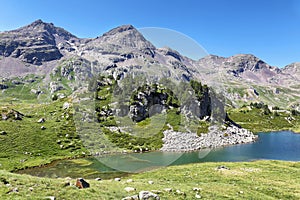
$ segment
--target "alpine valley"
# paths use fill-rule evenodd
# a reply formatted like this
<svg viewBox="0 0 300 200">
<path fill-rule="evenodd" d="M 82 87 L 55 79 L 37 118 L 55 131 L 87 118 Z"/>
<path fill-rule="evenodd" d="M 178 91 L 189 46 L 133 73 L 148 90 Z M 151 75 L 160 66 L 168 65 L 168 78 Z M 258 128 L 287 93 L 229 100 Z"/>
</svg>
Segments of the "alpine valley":
<svg viewBox="0 0 300 200">
<path fill-rule="evenodd" d="M 28 25 L 12 31 L 0 32 L 0 166 L 0 192 L 7 199 L 14 197 L 25 198 L 26 191 L 18 191 L 14 184 L 25 190 L 25 185 L 30 185 L 30 192 L 37 197 L 55 195 L 64 199 L 71 198 L 73 192 L 83 198 L 110 199 L 114 197 L 123 198 L 126 194 L 116 186 L 117 182 L 104 181 L 107 192 L 95 197 L 92 187 L 80 194 L 77 189 L 70 184 L 60 185 L 65 179 L 55 179 L 39 178 L 11 173 L 23 169 L 43 166 L 58 160 L 121 153 L 135 153 L 151 151 L 174 152 L 186 152 L 254 142 L 258 139 L 256 133 L 266 131 L 290 130 L 300 132 L 300 63 L 292 63 L 283 68 L 271 66 L 253 55 L 247 54 L 234 55 L 227 58 L 214 55 L 209 55 L 198 60 L 191 59 L 168 47 L 157 48 L 149 41 L 132 25 L 125 25 L 117 27 L 96 38 L 79 38 L 65 30 L 52 24 L 38 20 Z M 295 171 L 299 164 L 280 162 L 257 161 L 252 163 L 240 163 L 244 168 L 238 168 L 238 163 L 229 163 L 233 171 L 224 167 L 209 172 L 214 180 L 231 182 L 230 175 L 255 177 L 252 173 L 262 173 L 271 163 L 279 169 Z M 198 169 L 197 164 L 175 167 L 165 169 L 162 186 L 168 187 L 167 183 L 172 182 L 170 187 L 175 187 L 177 183 L 186 181 L 179 178 L 186 169 L 197 171 L 209 170 L 216 163 L 210 163 Z M 183 186 L 184 192 L 168 190 L 158 191 L 151 185 L 153 198 L 165 197 L 167 199 L 193 199 L 202 189 Z M 138 188 L 144 187 L 142 182 L 149 179 L 151 172 L 155 181 L 159 181 L 160 170 L 132 176 L 138 181 L 132 183 Z M 210 182 L 204 185 L 206 198 L 224 198 L 222 191 L 210 197 Z M 296 198 L 300 196 L 299 189 L 294 193 L 285 193 L 281 196 L 275 192 L 275 198 Z M 244 198 L 255 198 L 256 189 L 244 179 L 236 180 L 252 188 L 251 195 Z M 269 190 L 262 185 L 270 185 L 259 179 L 257 190 Z M 267 180 L 277 179 L 272 173 L 267 173 Z M 178 173 L 178 177 L 170 178 L 171 171 Z M 225 173 L 225 177 L 218 177 L 220 173 Z M 294 191 L 292 182 L 288 187 Z M 95 185 L 100 185 L 95 181 L 90 181 Z M 269 191 L 263 194 L 272 196 Z M 241 190 L 239 196 L 245 194 Z M 229 191 L 223 190 L 232 196 Z"/>
</svg>

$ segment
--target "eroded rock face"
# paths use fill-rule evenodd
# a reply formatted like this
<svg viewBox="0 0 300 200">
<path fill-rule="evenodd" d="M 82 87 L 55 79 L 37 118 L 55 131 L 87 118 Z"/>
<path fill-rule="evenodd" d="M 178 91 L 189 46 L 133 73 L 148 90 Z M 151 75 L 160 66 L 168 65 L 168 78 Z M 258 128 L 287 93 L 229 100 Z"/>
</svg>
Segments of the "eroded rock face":
<svg viewBox="0 0 300 200">
<path fill-rule="evenodd" d="M 52 23 L 45 23 L 41 20 L 37 20 L 31 24 L 15 30 L 11 31 L 4 32 L 0 34 L 0 55 L 7 57 L 12 56 L 10 57 L 18 58 L 27 63 L 38 65 L 40 65 L 44 62 L 54 60 L 58 60 L 63 56 L 57 46 L 58 42 L 66 41 L 76 37 L 64 30 L 65 29 L 55 27 Z"/>
</svg>

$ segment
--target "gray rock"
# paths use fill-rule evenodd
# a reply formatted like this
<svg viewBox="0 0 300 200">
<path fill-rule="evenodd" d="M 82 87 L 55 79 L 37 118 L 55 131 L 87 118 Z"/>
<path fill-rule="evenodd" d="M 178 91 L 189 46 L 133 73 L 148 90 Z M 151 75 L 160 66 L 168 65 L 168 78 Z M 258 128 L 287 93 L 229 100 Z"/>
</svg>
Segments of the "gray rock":
<svg viewBox="0 0 300 200">
<path fill-rule="evenodd" d="M 55 82 L 50 82 L 49 87 L 50 87 L 50 91 L 52 94 L 58 91 L 63 89 L 63 85 L 62 87 L 59 83 Z"/>
<path fill-rule="evenodd" d="M 130 196 L 123 198 L 121 199 L 123 200 L 139 200 L 139 199 L 138 195 L 132 195 L 134 196 Z"/>
<path fill-rule="evenodd" d="M 38 95 L 44 92 L 40 91 L 42 90 L 36 89 L 31 89 L 30 92 L 35 94 Z"/>
<path fill-rule="evenodd" d="M 0 135 L 7 135 L 7 132 L 5 131 L 0 131 Z"/>
<path fill-rule="evenodd" d="M 165 188 L 164 191 L 168 192 L 172 192 L 172 188 Z"/>
<path fill-rule="evenodd" d="M 153 198 L 157 200 L 160 200 L 160 197 L 156 194 L 153 193 L 149 191 L 140 191 L 139 194 L 139 199 L 142 200 L 147 200 Z"/>
<path fill-rule="evenodd" d="M 154 184 L 154 181 L 150 181 L 152 180 L 148 181 L 149 184 Z"/>
<path fill-rule="evenodd" d="M 127 192 L 132 192 L 136 191 L 136 189 L 132 187 L 126 187 L 123 189 Z"/>
<path fill-rule="evenodd" d="M 43 118 L 41 118 L 36 122 L 40 123 L 44 123 L 46 120 Z"/>
<path fill-rule="evenodd" d="M 8 86 L 4 84 L 0 84 L 0 90 L 7 89 L 8 87 Z"/>
<path fill-rule="evenodd" d="M 63 109 L 67 110 L 68 109 L 70 108 L 70 103 L 66 102 L 63 104 Z"/>
<path fill-rule="evenodd" d="M 44 198 L 51 200 L 56 200 L 56 197 L 54 196 L 48 196 Z"/>
<path fill-rule="evenodd" d="M 223 165 L 219 166 L 216 168 L 219 170 L 229 170 L 231 169 Z"/>
<path fill-rule="evenodd" d="M 121 181 L 121 178 L 116 178 L 113 180 L 117 181 Z"/>
</svg>

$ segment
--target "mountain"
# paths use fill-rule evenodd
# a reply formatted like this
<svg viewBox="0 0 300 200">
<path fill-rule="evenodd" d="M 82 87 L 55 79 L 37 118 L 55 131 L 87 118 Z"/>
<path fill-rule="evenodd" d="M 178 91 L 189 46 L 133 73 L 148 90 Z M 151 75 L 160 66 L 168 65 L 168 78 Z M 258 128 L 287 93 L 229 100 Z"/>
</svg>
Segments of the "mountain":
<svg viewBox="0 0 300 200">
<path fill-rule="evenodd" d="M 238 106 L 246 102 L 259 101 L 264 101 L 272 105 L 289 106 L 297 102 L 299 98 L 299 90 L 297 86 L 299 81 L 299 63 L 294 63 L 282 69 L 268 65 L 267 63 L 251 54 L 239 54 L 227 58 L 214 55 L 210 55 L 198 60 L 193 60 L 168 47 L 158 48 L 145 39 L 139 31 L 131 25 L 125 25 L 117 27 L 96 38 L 89 39 L 79 38 L 61 28 L 57 27 L 53 24 L 37 20 L 31 24 L 15 30 L 0 33 L 0 77 L 6 78 L 17 76 L 24 76 L 29 74 L 46 75 L 49 85 L 54 77 L 61 76 L 74 83 L 69 82 L 69 86 L 75 88 L 74 84 L 92 77 L 99 73 L 111 74 L 115 77 L 124 77 L 129 73 L 137 75 L 141 74 L 147 76 L 150 82 L 165 77 L 173 81 L 188 81 L 195 79 L 221 90 L 230 104 Z M 63 84 L 57 78 L 57 84 Z"/>
<path fill-rule="evenodd" d="M 57 28 L 51 23 L 45 23 L 41 20 L 37 20 L 31 24 L 23 27 L 16 30 L 1 33 L 0 48 L 0 54 L 6 57 L 18 58 L 23 61 L 31 64 L 40 65 L 44 62 L 60 59 L 63 55 L 61 51 L 59 50 L 59 46 L 64 46 L 64 48 L 67 46 L 66 43 L 72 40 L 78 40 L 78 38 L 61 28 Z M 72 51 L 72 48 L 68 48 L 67 50 Z"/>
</svg>

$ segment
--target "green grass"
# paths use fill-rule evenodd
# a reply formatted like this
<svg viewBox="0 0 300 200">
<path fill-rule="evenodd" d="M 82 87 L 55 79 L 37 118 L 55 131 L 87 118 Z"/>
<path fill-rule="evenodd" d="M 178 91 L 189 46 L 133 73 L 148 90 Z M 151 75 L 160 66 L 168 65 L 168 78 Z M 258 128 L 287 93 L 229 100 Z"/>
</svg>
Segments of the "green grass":
<svg viewBox="0 0 300 200">
<path fill-rule="evenodd" d="M 278 112 L 276 111 L 268 115 L 263 114 L 263 109 L 251 108 L 248 106 L 245 107 L 237 109 L 232 109 L 228 111 L 229 117 L 234 121 L 239 124 L 244 128 L 248 129 L 256 133 L 259 132 L 263 132 L 283 130 L 295 130 L 299 129 L 300 121 L 300 116 L 292 116 L 288 111 Z M 286 119 L 290 117 L 294 119 L 290 121 Z"/>
<path fill-rule="evenodd" d="M 38 166 L 42 164 L 48 163 L 54 160 L 69 157 L 75 157 L 81 155 L 82 152 L 86 152 L 86 150 L 83 146 L 76 132 L 74 124 L 67 116 L 71 116 L 73 112 L 63 110 L 62 107 L 63 102 L 68 100 L 67 99 L 48 104 L 23 104 L 9 105 L 11 104 L 4 105 L 2 104 L 1 112 L 7 110 L 15 109 L 25 115 L 22 120 L 15 120 L 11 119 L 5 120 L 0 120 L 0 131 L 5 131 L 7 135 L 0 135 L 0 169 L 13 170 L 34 166 Z M 37 122 L 42 117 L 46 119 L 46 122 L 41 124 Z M 47 127 L 42 131 L 41 126 Z"/>
<path fill-rule="evenodd" d="M 58 199 L 88 199 L 119 199 L 136 194 L 140 191 L 145 190 L 151 191 L 152 190 L 160 191 L 159 195 L 161 199 L 194 199 L 197 192 L 204 199 L 300 199 L 300 162 L 266 161 L 254 161 L 256 162 L 236 163 L 206 163 L 167 167 L 134 175 L 124 178 L 119 182 L 111 180 L 96 181 L 87 179 L 90 184 L 90 188 L 84 189 L 78 189 L 74 186 L 76 179 L 69 180 L 72 186 L 64 186 L 67 180 L 60 178 L 40 178 L 27 175 L 21 175 L 9 173 L 5 171 L 0 171 L 0 191 L 1 199 L 43 199 L 47 196 L 54 196 Z M 127 193 L 124 189 L 126 187 L 135 187 L 136 191 Z M 219 165 L 225 165 L 230 170 L 215 170 Z M 17 187 L 19 193 L 9 193 L 10 190 Z M 166 192 L 164 188 L 171 188 L 172 192 Z M 199 188 L 201 191 L 193 191 L 193 188 Z M 8 182 L 11 186 L 6 186 L 3 182 Z M 178 194 L 175 190 L 179 190 L 184 194 Z M 133 179 L 133 182 L 125 182 L 129 179 Z M 153 181 L 153 184 L 149 184 L 148 181 Z"/>
</svg>

